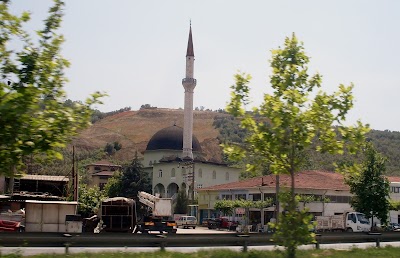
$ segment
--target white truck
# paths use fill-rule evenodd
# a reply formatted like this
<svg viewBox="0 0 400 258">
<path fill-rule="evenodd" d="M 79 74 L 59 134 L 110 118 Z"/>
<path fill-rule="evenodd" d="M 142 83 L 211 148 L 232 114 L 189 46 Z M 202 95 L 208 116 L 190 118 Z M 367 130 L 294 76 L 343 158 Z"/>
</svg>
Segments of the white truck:
<svg viewBox="0 0 400 258">
<path fill-rule="evenodd" d="M 172 198 L 161 198 L 145 192 L 140 191 L 142 192 L 138 192 L 138 197 L 140 202 L 148 207 L 151 211 L 151 215 L 149 214 L 143 218 L 143 220 L 138 225 L 138 231 L 144 233 L 148 233 L 151 231 L 158 231 L 161 233 L 165 232 L 174 234 L 177 230 L 177 226 L 176 222 L 172 219 Z"/>
<path fill-rule="evenodd" d="M 363 213 L 355 212 L 347 212 L 341 215 L 325 216 L 316 216 L 316 220 L 317 224 L 315 228 L 316 232 L 331 231 L 336 231 L 359 232 L 369 232 L 371 228 L 370 222 Z"/>
</svg>

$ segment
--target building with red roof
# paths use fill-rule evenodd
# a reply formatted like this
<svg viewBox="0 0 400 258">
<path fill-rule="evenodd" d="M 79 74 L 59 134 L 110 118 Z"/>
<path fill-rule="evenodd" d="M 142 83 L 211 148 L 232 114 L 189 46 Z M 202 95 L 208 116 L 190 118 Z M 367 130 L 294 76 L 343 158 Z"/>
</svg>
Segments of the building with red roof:
<svg viewBox="0 0 400 258">
<path fill-rule="evenodd" d="M 273 205 L 262 210 L 258 209 L 250 209 L 250 221 L 255 221 L 258 223 L 265 224 L 269 222 L 271 218 L 276 218 L 276 213 L 280 211 L 275 204 L 276 202 L 277 178 L 279 183 L 279 191 L 283 191 L 290 188 L 291 182 L 290 175 L 280 175 L 278 179 L 276 175 L 268 175 L 259 177 L 198 189 L 199 217 L 201 222 L 203 218 L 216 217 L 220 215 L 214 208 L 215 202 L 222 199 L 233 200 L 238 199 L 255 200 L 266 200 L 270 197 L 273 201 Z M 299 208 L 308 207 L 310 213 L 316 216 L 327 216 L 341 214 L 353 210 L 350 204 L 351 195 L 349 187 L 344 181 L 344 177 L 342 174 L 328 171 L 303 171 L 295 175 L 295 184 L 296 194 L 303 195 L 312 195 L 318 201 L 307 203 L 301 203 Z M 394 200 L 400 200 L 400 177 L 388 177 L 390 184 L 390 198 Z M 398 223 L 400 219 L 400 213 L 397 211 L 390 211 L 390 221 Z M 237 214 L 234 219 L 240 219 L 241 214 Z"/>
</svg>

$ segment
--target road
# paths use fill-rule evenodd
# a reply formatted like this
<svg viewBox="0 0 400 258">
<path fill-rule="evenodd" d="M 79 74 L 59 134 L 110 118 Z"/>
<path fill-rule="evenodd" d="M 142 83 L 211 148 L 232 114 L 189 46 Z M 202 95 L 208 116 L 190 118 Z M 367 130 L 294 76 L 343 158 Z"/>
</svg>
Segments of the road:
<svg viewBox="0 0 400 258">
<path fill-rule="evenodd" d="M 201 227 L 197 227 L 194 229 L 190 228 L 188 229 L 178 228 L 177 233 L 178 234 L 220 234 L 233 233 L 233 231 L 229 231 L 225 229 L 215 230 L 217 229 L 209 229 L 206 227 L 205 227 L 199 226 Z"/>
</svg>

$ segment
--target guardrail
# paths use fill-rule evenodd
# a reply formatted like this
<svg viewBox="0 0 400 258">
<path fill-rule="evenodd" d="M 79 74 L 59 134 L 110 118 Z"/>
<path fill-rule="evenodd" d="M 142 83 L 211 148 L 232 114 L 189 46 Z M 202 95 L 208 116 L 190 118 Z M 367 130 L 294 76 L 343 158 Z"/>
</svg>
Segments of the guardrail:
<svg viewBox="0 0 400 258">
<path fill-rule="evenodd" d="M 275 243 L 271 240 L 272 234 L 261 233 L 245 234 L 230 233 L 224 234 L 183 234 L 161 235 L 157 234 L 153 235 L 141 234 L 117 233 L 106 233 L 94 234 L 90 233 L 74 234 L 46 233 L 18 233 L 0 232 L 0 246 L 7 247 L 17 247 L 21 246 L 30 247 L 65 247 L 67 253 L 69 247 L 158 247 L 163 250 L 167 247 L 183 247 L 216 246 L 243 246 L 243 251 L 247 251 L 248 246 L 275 245 Z M 320 244 L 336 243 L 349 243 L 374 242 L 378 248 L 382 242 L 400 241 L 400 232 L 385 232 L 376 234 L 372 233 L 368 234 L 362 233 L 329 233 L 317 234 L 316 239 L 315 248 L 318 249 Z"/>
</svg>

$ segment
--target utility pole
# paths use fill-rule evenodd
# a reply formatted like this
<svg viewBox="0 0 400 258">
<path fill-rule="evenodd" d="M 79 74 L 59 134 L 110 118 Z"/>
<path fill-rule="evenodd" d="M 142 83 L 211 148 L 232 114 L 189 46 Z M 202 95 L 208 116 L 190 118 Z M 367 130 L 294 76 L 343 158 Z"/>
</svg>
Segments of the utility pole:
<svg viewBox="0 0 400 258">
<path fill-rule="evenodd" d="M 195 188 L 195 163 L 196 162 L 192 161 L 193 172 L 192 177 L 192 204 L 194 204 L 194 200 Z"/>
<path fill-rule="evenodd" d="M 75 170 L 75 148 L 76 147 L 72 146 L 73 147 L 72 158 L 72 184 L 73 200 L 76 201 L 78 200 L 78 179 L 77 174 Z"/>
<path fill-rule="evenodd" d="M 276 201 L 275 199 L 276 205 L 275 209 L 276 213 L 276 223 L 278 223 L 279 216 L 280 210 L 279 205 L 280 207 L 279 200 L 279 195 L 280 185 L 279 180 L 279 176 L 277 173 L 276 178 Z"/>
</svg>

